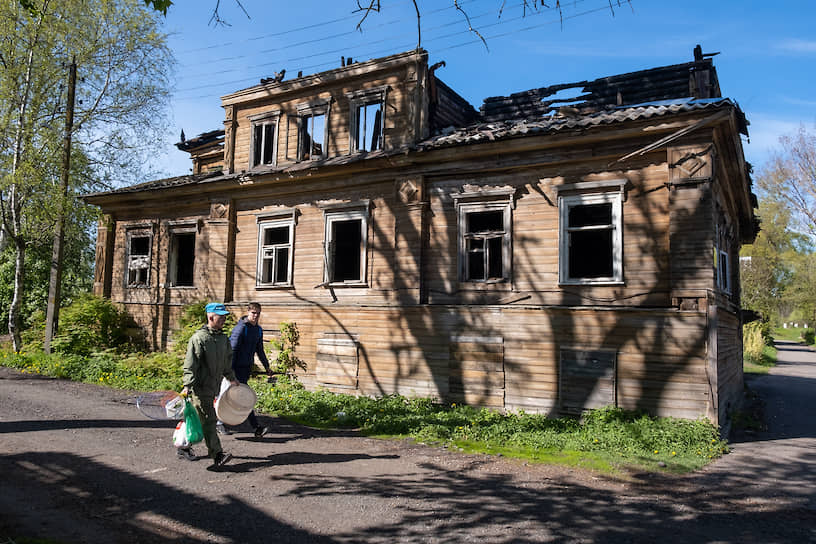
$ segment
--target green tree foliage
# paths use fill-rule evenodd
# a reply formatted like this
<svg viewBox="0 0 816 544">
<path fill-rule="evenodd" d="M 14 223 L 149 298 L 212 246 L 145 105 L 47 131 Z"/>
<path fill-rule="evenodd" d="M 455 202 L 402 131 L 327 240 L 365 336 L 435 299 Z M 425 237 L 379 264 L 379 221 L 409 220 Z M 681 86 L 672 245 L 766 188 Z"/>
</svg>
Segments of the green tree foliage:
<svg viewBox="0 0 816 544">
<path fill-rule="evenodd" d="M 89 230 L 93 221 L 87 209 L 81 210 L 75 199 L 77 194 L 110 187 L 117 183 L 134 181 L 145 173 L 141 165 L 150 164 L 145 158 L 162 127 L 169 85 L 167 76 L 173 61 L 159 28 L 161 16 L 138 0 L 28 0 L 22 4 L 17 0 L 0 0 L 0 250 L 11 245 L 14 265 L 12 296 L 5 309 L 16 349 L 20 347 L 21 311 L 27 301 L 24 288 L 29 281 L 26 264 L 32 262 L 25 254 L 30 250 L 39 256 L 49 244 L 58 211 L 75 210 L 68 232 L 80 233 Z M 63 199 L 59 184 L 64 136 L 66 65 L 75 60 L 78 74 L 68 201 Z"/>
<path fill-rule="evenodd" d="M 763 171 L 757 181 L 759 187 L 765 194 L 773 195 L 790 210 L 793 228 L 802 233 L 807 233 L 816 241 L 816 134 L 810 133 L 802 126 L 796 134 L 780 137 L 781 149 L 776 152 L 770 163 Z"/>
</svg>

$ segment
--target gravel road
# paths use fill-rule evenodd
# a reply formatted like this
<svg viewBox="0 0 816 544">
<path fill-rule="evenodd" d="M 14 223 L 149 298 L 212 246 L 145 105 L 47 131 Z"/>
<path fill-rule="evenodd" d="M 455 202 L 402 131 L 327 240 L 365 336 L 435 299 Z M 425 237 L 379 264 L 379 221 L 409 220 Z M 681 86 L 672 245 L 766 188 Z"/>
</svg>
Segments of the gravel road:
<svg viewBox="0 0 816 544">
<path fill-rule="evenodd" d="M 350 543 L 567 542 L 816 542 L 816 352 L 794 344 L 780 344 L 780 363 L 769 376 L 750 378 L 749 385 L 765 402 L 768 431 L 736 438 L 728 455 L 695 474 L 680 476 L 637 474 L 616 478 L 581 470 L 528 464 L 493 456 L 466 455 L 441 448 L 361 437 L 351 432 L 319 432 L 266 417 L 274 431 L 259 441 L 246 431 L 223 439 L 225 449 L 235 456 L 223 473 L 208 472 L 206 459 L 190 462 L 177 459 L 170 441 L 173 423 L 146 419 L 137 412 L 131 392 L 34 376 L 0 367 L 0 543 L 19 535 L 45 537 L 63 543 Z"/>
</svg>

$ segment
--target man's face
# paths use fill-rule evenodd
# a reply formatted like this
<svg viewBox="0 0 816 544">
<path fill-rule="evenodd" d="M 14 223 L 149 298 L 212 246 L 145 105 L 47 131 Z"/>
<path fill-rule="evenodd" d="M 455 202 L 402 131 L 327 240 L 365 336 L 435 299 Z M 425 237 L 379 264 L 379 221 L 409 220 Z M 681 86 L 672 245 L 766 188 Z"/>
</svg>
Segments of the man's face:
<svg viewBox="0 0 816 544">
<path fill-rule="evenodd" d="M 213 313 L 207 313 L 208 322 L 208 326 L 212 329 L 217 330 L 221 330 L 226 320 L 226 316 L 220 315 Z"/>
<path fill-rule="evenodd" d="M 261 310 L 250 309 L 249 308 L 247 317 L 247 321 L 253 325 L 257 325 L 259 321 L 260 313 L 261 315 Z"/>
</svg>

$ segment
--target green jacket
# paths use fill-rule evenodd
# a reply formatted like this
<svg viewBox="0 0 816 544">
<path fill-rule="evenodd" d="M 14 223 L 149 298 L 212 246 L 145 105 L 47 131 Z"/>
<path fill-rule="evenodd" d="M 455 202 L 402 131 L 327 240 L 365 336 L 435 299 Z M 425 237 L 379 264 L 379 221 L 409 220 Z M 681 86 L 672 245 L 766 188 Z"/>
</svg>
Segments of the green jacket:
<svg viewBox="0 0 816 544">
<path fill-rule="evenodd" d="M 190 388 L 198 396 L 214 396 L 219 393 L 222 376 L 231 381 L 235 380 L 235 375 L 232 368 L 232 350 L 228 336 L 221 331 L 214 331 L 205 325 L 194 333 L 189 341 L 183 368 L 183 386 Z"/>
</svg>

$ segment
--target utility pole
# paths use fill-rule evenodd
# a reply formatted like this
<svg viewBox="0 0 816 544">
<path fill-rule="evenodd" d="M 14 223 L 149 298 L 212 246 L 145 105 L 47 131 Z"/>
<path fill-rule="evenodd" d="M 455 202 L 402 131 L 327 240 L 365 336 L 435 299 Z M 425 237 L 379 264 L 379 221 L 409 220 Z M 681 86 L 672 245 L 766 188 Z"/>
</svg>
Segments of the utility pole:
<svg viewBox="0 0 816 544">
<path fill-rule="evenodd" d="M 61 290 L 62 266 L 66 209 L 70 168 L 71 142 L 73 126 L 74 108 L 77 67 L 74 56 L 69 68 L 69 74 L 66 110 L 66 118 L 62 164 L 61 186 L 62 196 L 58 209 L 51 265 L 45 328 L 44 350 L 46 354 L 51 352 L 51 341 L 57 332 Z"/>
</svg>

